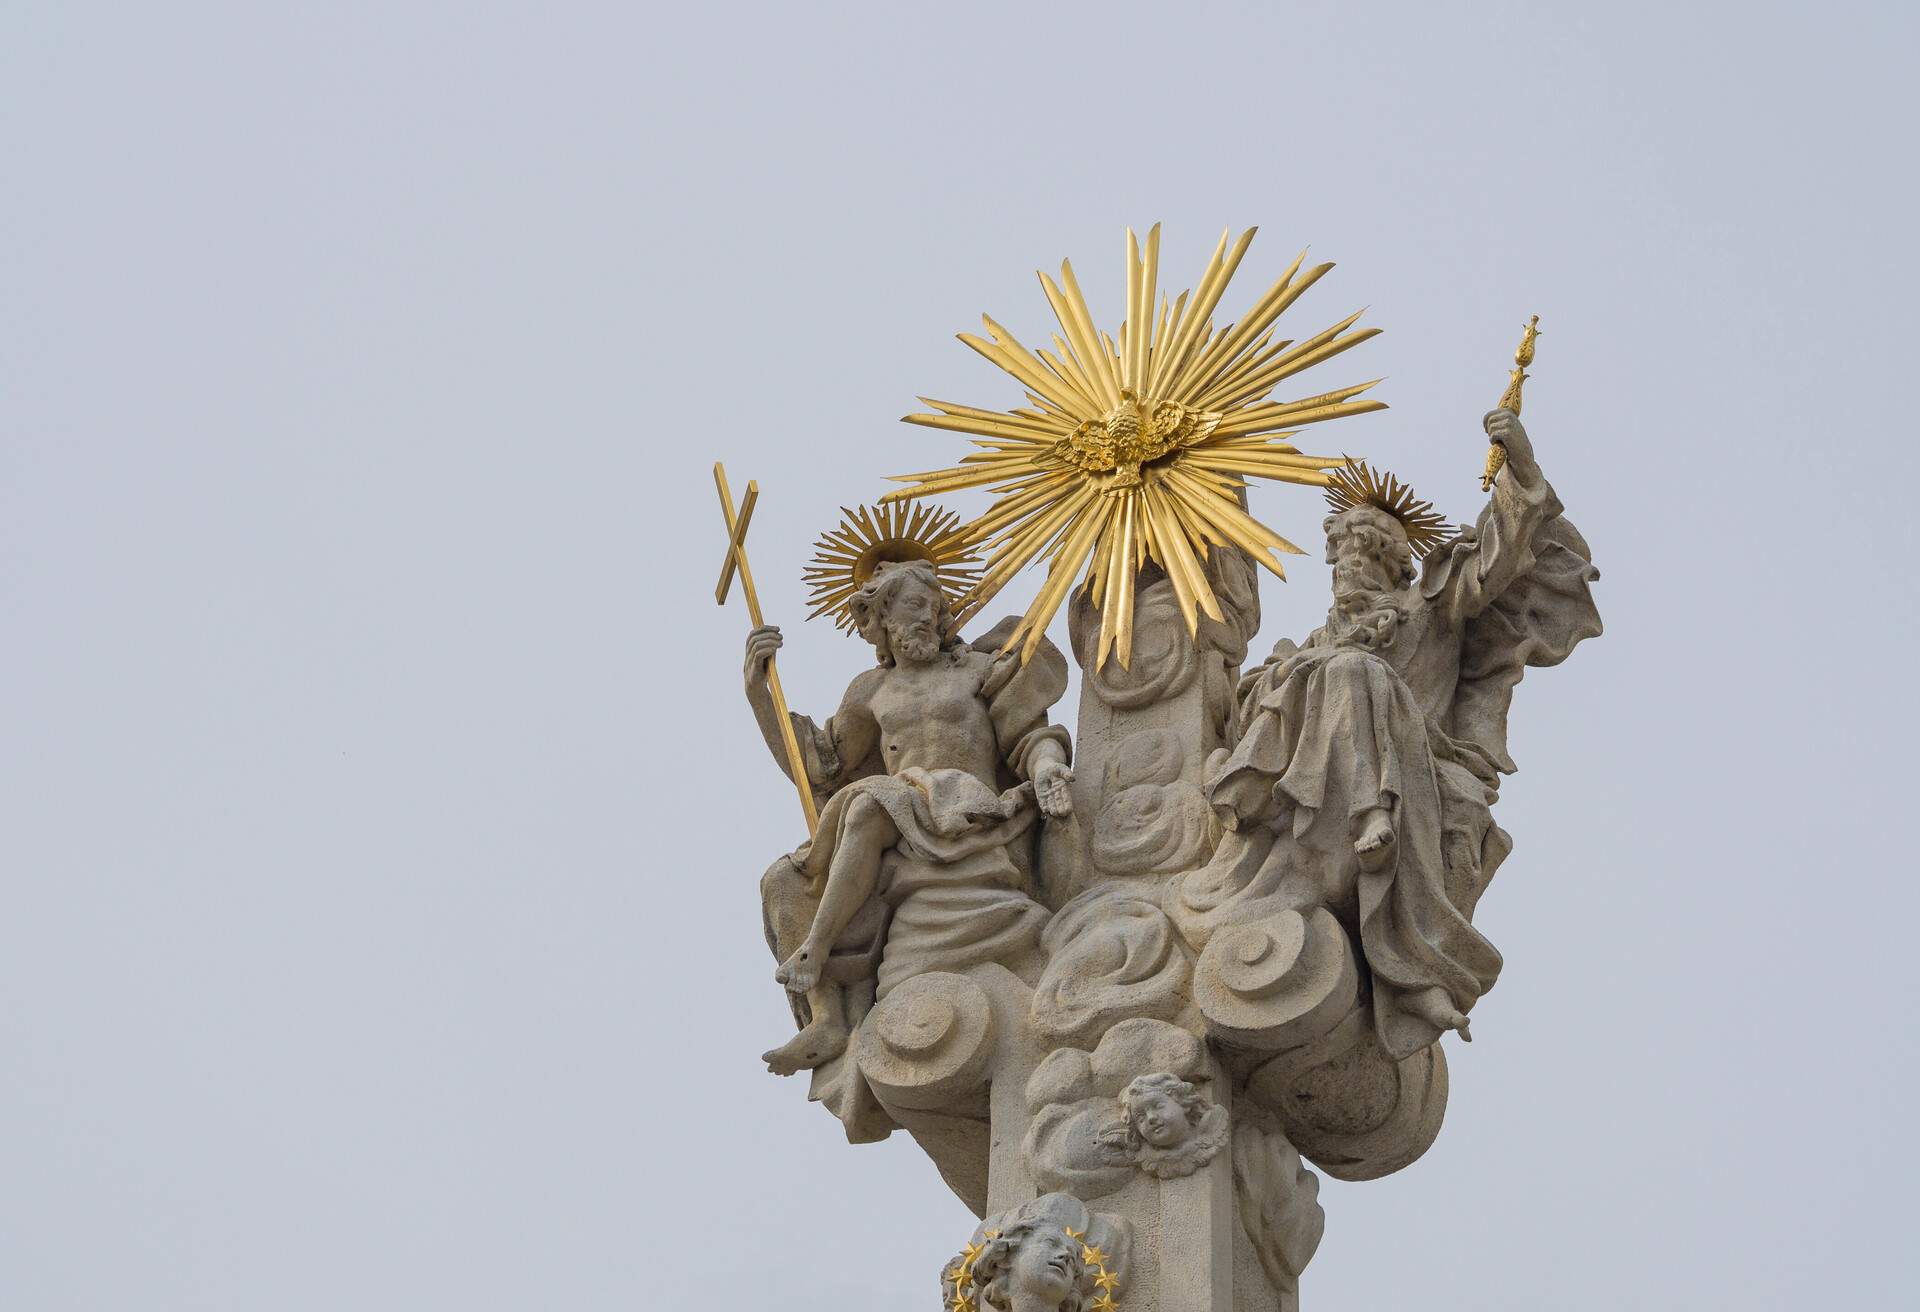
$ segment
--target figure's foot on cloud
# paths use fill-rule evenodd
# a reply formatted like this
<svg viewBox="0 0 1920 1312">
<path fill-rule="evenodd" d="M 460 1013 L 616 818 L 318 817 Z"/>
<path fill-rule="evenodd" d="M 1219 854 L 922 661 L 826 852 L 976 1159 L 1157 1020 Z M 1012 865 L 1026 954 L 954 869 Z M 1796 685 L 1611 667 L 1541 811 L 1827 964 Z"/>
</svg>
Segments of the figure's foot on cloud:
<svg viewBox="0 0 1920 1312">
<path fill-rule="evenodd" d="M 813 1070 L 837 1057 L 846 1049 L 848 1038 L 845 1029 L 829 1020 L 817 1019 L 810 1023 L 786 1043 L 761 1056 L 771 1073 L 787 1077 L 803 1070 Z"/>
<path fill-rule="evenodd" d="M 804 994 L 811 992 L 819 983 L 826 954 L 825 950 L 809 945 L 804 945 L 776 970 L 775 979 L 791 993 Z"/>
<path fill-rule="evenodd" d="M 1396 840 L 1388 809 L 1376 806 L 1363 813 L 1360 818 L 1358 836 L 1354 843 L 1354 850 L 1362 859 L 1363 865 L 1376 866 L 1386 861 Z"/>
</svg>

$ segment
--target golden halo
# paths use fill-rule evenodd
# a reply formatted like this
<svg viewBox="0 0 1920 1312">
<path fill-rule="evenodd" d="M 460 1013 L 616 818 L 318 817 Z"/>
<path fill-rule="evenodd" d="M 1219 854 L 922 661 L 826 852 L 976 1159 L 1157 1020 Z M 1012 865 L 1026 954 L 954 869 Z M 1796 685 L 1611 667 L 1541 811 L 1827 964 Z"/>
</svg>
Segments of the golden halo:
<svg viewBox="0 0 1920 1312">
<path fill-rule="evenodd" d="M 962 533 L 958 515 L 935 505 L 842 507 L 843 521 L 817 539 L 815 555 L 802 577 L 811 590 L 809 619 L 831 612 L 837 627 L 851 631 L 853 623 L 848 601 L 868 583 L 881 563 L 920 560 L 929 561 L 951 608 L 978 582 L 980 570 Z"/>
<path fill-rule="evenodd" d="M 1424 560 L 1431 552 L 1455 536 L 1451 524 L 1427 501 L 1415 498 L 1411 489 L 1389 472 L 1372 470 L 1364 460 L 1352 459 L 1345 467 L 1332 472 L 1325 494 L 1329 504 L 1337 514 L 1363 505 L 1370 505 L 1397 519 L 1405 530 L 1410 547 L 1417 558 Z"/>
<path fill-rule="evenodd" d="M 1165 570 L 1190 633 L 1200 617 L 1223 618 L 1205 567 L 1213 547 L 1234 546 L 1283 579 L 1278 553 L 1300 550 L 1248 514 L 1239 498 L 1251 477 L 1322 487 L 1342 458 L 1304 454 L 1288 441 L 1307 425 L 1384 409 L 1383 403 L 1362 397 L 1373 381 L 1289 400 L 1268 399 L 1276 385 L 1373 337 L 1379 329 L 1354 327 L 1358 312 L 1300 340 L 1274 340 L 1278 317 L 1334 266 L 1303 267 L 1304 251 L 1237 321 L 1216 327 L 1215 312 L 1255 233 L 1222 237 L 1195 290 L 1169 301 L 1159 290 L 1159 229 L 1156 224 L 1143 243 L 1127 232 L 1126 317 L 1116 336 L 1098 330 L 1069 263 L 1062 263 L 1059 282 L 1043 272 L 1040 280 L 1060 327 L 1049 348 L 1027 348 L 991 317 L 984 317 L 986 338 L 962 333 L 959 339 L 1020 382 L 1030 405 L 998 411 L 921 397 L 931 412 L 906 415 L 905 422 L 970 435 L 980 449 L 947 468 L 894 477 L 907 485 L 881 499 L 884 504 L 983 486 L 995 495 L 993 507 L 966 527 L 970 540 L 991 547 L 985 573 L 956 613 L 963 620 L 976 613 L 1027 563 L 1046 561 L 1049 576 L 1010 640 L 1028 658 L 1076 581 L 1102 613 L 1095 667 L 1112 655 L 1130 664 L 1135 578 L 1150 558 Z"/>
</svg>

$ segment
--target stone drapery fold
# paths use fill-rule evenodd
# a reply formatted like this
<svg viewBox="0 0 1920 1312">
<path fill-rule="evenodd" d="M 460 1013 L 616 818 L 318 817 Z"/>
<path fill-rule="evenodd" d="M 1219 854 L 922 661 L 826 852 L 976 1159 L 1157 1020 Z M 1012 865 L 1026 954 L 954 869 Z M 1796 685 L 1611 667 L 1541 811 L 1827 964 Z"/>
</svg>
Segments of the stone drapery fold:
<svg viewBox="0 0 1920 1312">
<path fill-rule="evenodd" d="M 1230 825 L 1278 824 L 1299 844 L 1356 869 L 1359 938 L 1374 980 L 1376 1024 L 1384 1047 L 1398 1059 L 1433 1041 L 1439 1029 L 1405 1009 L 1404 994 L 1435 986 L 1445 990 L 1453 1006 L 1464 1013 L 1492 986 L 1500 971 L 1501 957 L 1449 896 L 1443 835 L 1469 817 L 1447 815 L 1447 804 L 1473 804 L 1439 782 L 1427 722 L 1406 685 L 1379 656 L 1349 647 L 1311 647 L 1288 658 L 1214 784 L 1211 797 Z M 1360 864 L 1351 847 L 1355 816 L 1374 807 L 1386 807 L 1398 838 L 1384 862 L 1372 868 Z"/>
</svg>

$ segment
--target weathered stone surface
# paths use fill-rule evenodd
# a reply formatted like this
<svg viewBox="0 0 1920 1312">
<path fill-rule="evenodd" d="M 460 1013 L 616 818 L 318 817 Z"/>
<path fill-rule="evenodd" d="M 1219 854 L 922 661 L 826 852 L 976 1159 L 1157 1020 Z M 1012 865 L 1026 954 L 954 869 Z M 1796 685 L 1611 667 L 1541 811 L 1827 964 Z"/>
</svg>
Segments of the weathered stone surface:
<svg viewBox="0 0 1920 1312">
<path fill-rule="evenodd" d="M 1101 808 L 1095 822 L 1091 856 L 1096 870 L 1113 875 L 1153 874 L 1188 869 L 1204 859 L 1217 832 L 1217 823 L 1201 787 L 1183 777 L 1187 747 L 1173 728 L 1143 729 L 1120 740 L 1106 764 Z"/>
<path fill-rule="evenodd" d="M 857 1045 L 859 1068 L 881 1100 L 888 1105 L 926 1111 L 950 1106 L 968 1093 L 984 1087 L 994 1034 L 991 1004 L 982 988 L 963 976 L 937 972 L 916 976 L 897 988 L 870 1013 L 860 1028 Z"/>
<path fill-rule="evenodd" d="M 1233 1133 L 1233 1163 L 1236 1200 L 1244 1229 L 1268 1280 L 1276 1291 L 1290 1296 L 1297 1292 L 1299 1278 L 1316 1250 L 1324 1231 L 1325 1217 L 1318 1200 L 1318 1179 L 1302 1165 L 1300 1154 L 1283 1132 L 1263 1128 L 1250 1115 Z"/>
<path fill-rule="evenodd" d="M 1299 1048 L 1328 1033 L 1359 1002 L 1359 977 L 1354 953 L 1344 931 L 1326 907 L 1312 907 L 1306 915 L 1286 908 L 1213 934 L 1197 962 L 1194 993 L 1210 1034 L 1227 1041 L 1264 1049 Z"/>
<path fill-rule="evenodd" d="M 1207 1164 L 1226 1139 L 1226 1113 L 1209 1099 L 1203 1087 L 1210 1079 L 1203 1041 L 1184 1028 L 1138 1017 L 1112 1026 L 1092 1053 L 1070 1048 L 1055 1049 L 1027 1083 L 1027 1109 L 1033 1116 L 1024 1147 L 1042 1187 L 1065 1190 L 1090 1200 L 1121 1189 L 1138 1169 L 1159 1178 L 1180 1178 Z"/>
<path fill-rule="evenodd" d="M 1173 926 L 1154 898 L 1136 895 L 1125 885 L 1109 885 L 1088 890 L 1056 914 L 1041 942 L 1051 956 L 1035 990 L 1031 1023 L 1039 1034 L 1059 1042 L 1092 1043 L 1111 1026 L 1132 1017 L 1174 1019 L 1189 1007 L 1190 961 L 1178 947 Z"/>
<path fill-rule="evenodd" d="M 1264 1063 L 1246 1082 L 1247 1099 L 1271 1111 L 1277 1124 L 1306 1157 L 1337 1178 L 1353 1181 L 1379 1178 L 1410 1165 L 1431 1146 L 1441 1129 L 1448 1093 L 1446 1058 L 1438 1044 L 1428 1046 L 1396 1062 L 1381 1048 L 1366 1009 L 1358 1009 L 1327 1040 Z"/>
</svg>

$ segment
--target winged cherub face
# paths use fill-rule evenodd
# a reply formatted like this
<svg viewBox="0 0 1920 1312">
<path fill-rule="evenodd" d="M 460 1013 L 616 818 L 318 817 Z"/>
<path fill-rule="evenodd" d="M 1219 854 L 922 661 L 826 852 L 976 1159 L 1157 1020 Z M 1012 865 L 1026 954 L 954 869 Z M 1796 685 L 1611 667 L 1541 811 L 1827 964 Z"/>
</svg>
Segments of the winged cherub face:
<svg viewBox="0 0 1920 1312">
<path fill-rule="evenodd" d="M 1167 1093 L 1157 1090 L 1149 1090 L 1130 1099 L 1130 1112 L 1135 1130 L 1143 1141 L 1159 1149 L 1171 1149 L 1186 1138 L 1191 1129 L 1186 1110 Z"/>
</svg>

